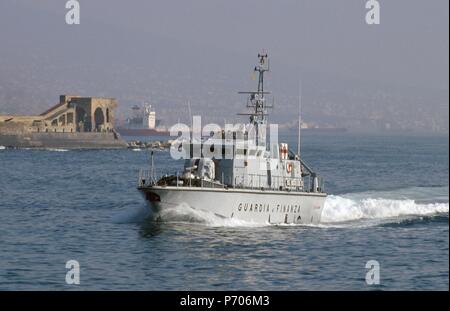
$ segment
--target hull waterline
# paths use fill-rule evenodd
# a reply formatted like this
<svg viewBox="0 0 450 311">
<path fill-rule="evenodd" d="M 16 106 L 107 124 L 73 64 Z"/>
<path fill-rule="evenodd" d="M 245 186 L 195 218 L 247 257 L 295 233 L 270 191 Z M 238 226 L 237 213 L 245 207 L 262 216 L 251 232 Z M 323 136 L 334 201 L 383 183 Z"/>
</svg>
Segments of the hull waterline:
<svg viewBox="0 0 450 311">
<path fill-rule="evenodd" d="M 186 205 L 196 210 L 214 214 L 220 217 L 227 218 L 232 218 L 254 223 L 263 224 L 319 224 L 326 196 L 324 193 L 293 192 L 281 191 L 267 191 L 243 189 L 210 189 L 191 187 L 183 187 L 169 186 L 165 187 L 157 186 L 152 187 L 140 187 L 139 189 L 142 193 L 149 204 L 153 212 L 158 215 L 165 209 L 174 208 L 178 206 Z"/>
</svg>

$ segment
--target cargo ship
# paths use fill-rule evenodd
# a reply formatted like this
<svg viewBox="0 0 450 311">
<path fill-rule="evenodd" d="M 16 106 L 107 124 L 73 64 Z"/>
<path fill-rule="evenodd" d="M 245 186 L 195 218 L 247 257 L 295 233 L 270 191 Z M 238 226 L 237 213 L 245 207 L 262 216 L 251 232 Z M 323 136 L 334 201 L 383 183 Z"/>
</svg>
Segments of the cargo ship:
<svg viewBox="0 0 450 311">
<path fill-rule="evenodd" d="M 169 136 L 169 131 L 161 128 L 158 128 L 160 124 L 160 120 L 156 119 L 156 112 L 153 110 L 151 105 L 145 102 L 142 106 L 134 105 L 132 108 L 132 115 L 126 119 L 123 125 L 117 127 L 117 131 L 124 136 Z"/>
</svg>

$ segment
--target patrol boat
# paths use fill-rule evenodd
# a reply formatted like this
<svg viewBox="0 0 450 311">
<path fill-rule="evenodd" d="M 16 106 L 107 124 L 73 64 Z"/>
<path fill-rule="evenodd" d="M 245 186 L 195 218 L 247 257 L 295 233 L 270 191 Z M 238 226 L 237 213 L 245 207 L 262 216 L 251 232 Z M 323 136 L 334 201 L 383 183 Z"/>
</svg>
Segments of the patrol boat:
<svg viewBox="0 0 450 311">
<path fill-rule="evenodd" d="M 214 214 L 222 218 L 232 218 L 258 224 L 319 224 L 326 196 L 322 189 L 323 181 L 301 158 L 299 145 L 296 154 L 288 148 L 288 144 L 277 142 L 277 126 L 269 126 L 270 137 L 267 141 L 267 124 L 268 108 L 274 107 L 266 101 L 266 94 L 271 93 L 264 90 L 264 73 L 269 70 L 268 54 L 258 54 L 259 61 L 254 70 L 259 76 L 257 91 L 239 92 L 248 95 L 247 106 L 250 110 L 248 123 L 235 126 L 231 129 L 212 132 L 207 139 L 195 139 L 195 130 L 188 140 L 179 138 L 172 143 L 171 152 L 184 151 L 184 170 L 180 173 L 156 177 L 152 154 L 150 170 L 141 170 L 138 180 L 138 190 L 144 195 L 157 219 L 165 220 L 163 211 L 179 206 L 188 206 L 193 209 Z M 300 129 L 298 138 L 300 144 Z"/>
</svg>

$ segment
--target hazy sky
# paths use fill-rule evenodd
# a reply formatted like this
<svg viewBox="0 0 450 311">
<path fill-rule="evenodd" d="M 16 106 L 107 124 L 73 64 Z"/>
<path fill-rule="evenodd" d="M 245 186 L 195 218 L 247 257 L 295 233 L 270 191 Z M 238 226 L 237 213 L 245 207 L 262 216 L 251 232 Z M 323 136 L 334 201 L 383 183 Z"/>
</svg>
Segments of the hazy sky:
<svg viewBox="0 0 450 311">
<path fill-rule="evenodd" d="M 363 117 L 377 119 L 395 116 L 395 122 L 415 118 L 413 125 L 425 122 L 431 127 L 438 121 L 440 128 L 448 128 L 448 120 L 442 116 L 448 113 L 449 55 L 449 0 L 379 0 L 381 8 L 381 25 L 365 24 L 366 0 L 179 0 L 81 0 L 81 25 L 66 25 L 66 0 L 0 0 L 0 112 L 17 113 L 37 113 L 52 104 L 59 94 L 70 93 L 91 96 L 117 96 L 122 110 L 139 101 L 155 100 L 159 111 L 167 117 L 176 114 L 181 104 L 191 97 L 193 109 L 200 110 L 221 100 L 232 105 L 235 100 L 224 95 L 241 89 L 242 81 L 247 81 L 257 52 L 264 48 L 270 52 L 273 71 L 268 85 L 278 96 L 283 95 L 281 106 L 295 105 L 299 71 L 305 82 L 305 114 L 318 119 L 325 111 L 329 118 L 349 116 L 356 109 L 371 109 L 351 118 L 364 125 Z M 428 112 L 428 120 L 420 120 Z M 398 88 L 392 92 L 389 87 Z"/>
<path fill-rule="evenodd" d="M 165 38 L 173 39 L 188 44 L 195 44 L 206 48 L 216 48 L 253 55 L 257 48 L 267 48 L 273 57 L 280 58 L 283 62 L 297 64 L 318 72 L 333 72 L 358 78 L 379 79 L 394 83 L 440 88 L 448 88 L 448 12 L 449 0 L 409 0 L 381 1 L 381 25 L 366 25 L 364 17 L 366 12 L 364 0 L 279 0 L 275 1 L 259 0 L 222 1 L 216 0 L 132 0 L 124 1 L 102 0 L 81 0 L 81 23 L 86 27 L 97 27 L 98 22 L 130 30 L 130 37 L 134 31 L 145 40 L 143 33 L 147 32 Z M 52 12 L 55 18 L 59 18 L 61 29 L 71 27 L 64 24 L 65 0 L 2 0 L 0 16 L 8 13 L 8 3 L 19 2 L 27 6 Z M 0 28 L 0 40 L 7 34 L 13 35 L 18 25 L 11 24 L 8 28 Z M 38 17 L 33 17 L 34 24 L 24 25 L 31 28 L 39 28 Z M 9 43 L 2 40 L 1 44 Z"/>
</svg>

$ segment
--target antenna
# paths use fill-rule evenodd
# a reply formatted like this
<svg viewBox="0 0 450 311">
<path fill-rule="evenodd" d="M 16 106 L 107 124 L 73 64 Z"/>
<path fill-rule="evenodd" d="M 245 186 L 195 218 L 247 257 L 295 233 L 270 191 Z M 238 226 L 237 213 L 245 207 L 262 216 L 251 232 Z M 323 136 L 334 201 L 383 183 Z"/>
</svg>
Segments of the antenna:
<svg viewBox="0 0 450 311">
<path fill-rule="evenodd" d="M 269 61 L 268 54 L 265 52 L 257 54 L 258 59 L 258 63 L 254 68 L 254 73 L 258 73 L 258 79 L 257 90 L 244 92 L 238 92 L 241 94 L 248 94 L 247 104 L 247 108 L 254 110 L 250 112 L 244 114 L 249 116 L 249 120 L 251 125 L 255 126 L 256 132 L 256 145 L 265 146 L 266 142 L 265 143 L 266 137 L 265 128 L 267 124 L 267 109 L 273 107 L 273 105 L 267 104 L 266 101 L 265 94 L 270 94 L 270 92 L 264 90 L 264 73 L 269 72 Z"/>
<path fill-rule="evenodd" d="M 297 150 L 297 154 L 300 158 L 301 142 L 301 106 L 302 92 L 302 88 L 301 79 L 299 82 L 299 93 L 298 112 L 298 141 Z"/>
<path fill-rule="evenodd" d="M 152 149 L 151 151 L 151 164 L 150 177 L 150 181 L 153 183 L 151 184 L 156 183 L 156 180 L 154 166 L 154 153 Z"/>
<path fill-rule="evenodd" d="M 258 123 L 262 124 L 266 122 L 267 108 L 272 108 L 272 106 L 266 103 L 266 99 L 264 95 L 271 93 L 264 90 L 264 73 L 269 71 L 269 61 L 268 54 L 265 52 L 257 54 L 258 59 L 258 63 L 254 68 L 254 74 L 258 73 L 258 79 L 257 90 L 253 91 L 239 92 L 239 94 L 248 94 L 249 96 L 247 100 L 247 108 L 252 108 L 253 112 L 249 113 L 250 117 L 250 122 L 254 124 Z"/>
</svg>

